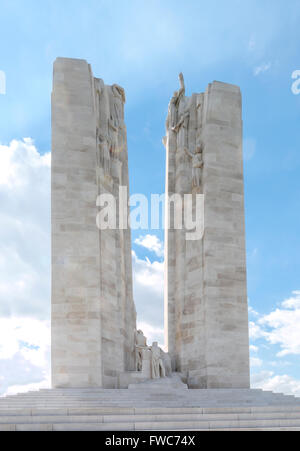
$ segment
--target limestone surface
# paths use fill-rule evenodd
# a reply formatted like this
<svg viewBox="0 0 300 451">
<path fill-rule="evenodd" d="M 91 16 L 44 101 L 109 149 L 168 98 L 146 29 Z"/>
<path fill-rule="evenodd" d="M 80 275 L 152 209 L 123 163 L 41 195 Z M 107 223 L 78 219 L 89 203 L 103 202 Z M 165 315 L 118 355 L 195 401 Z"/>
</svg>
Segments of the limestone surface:
<svg viewBox="0 0 300 451">
<path fill-rule="evenodd" d="M 167 153 L 166 186 L 166 195 L 170 198 L 176 194 L 204 195 L 204 233 L 202 238 L 191 241 L 186 239 L 187 228 L 180 229 L 176 227 L 174 206 L 167 203 L 165 270 L 165 328 L 168 351 L 171 356 L 173 369 L 185 374 L 190 388 L 249 388 L 249 352 L 245 236 L 242 136 L 242 105 L 240 89 L 236 86 L 218 82 L 210 83 L 205 92 L 187 97 L 183 77 L 180 73 L 180 90 L 175 92 L 170 102 L 166 126 L 165 144 Z"/>
<path fill-rule="evenodd" d="M 52 103 L 52 381 L 53 387 L 94 387 L 117 388 L 119 373 L 135 369 L 135 342 L 136 314 L 133 300 L 132 287 L 131 237 L 130 229 L 98 230 L 96 223 L 97 212 L 96 199 L 101 194 L 112 194 L 118 203 L 119 186 L 128 187 L 128 162 L 126 129 L 124 121 L 125 92 L 119 85 L 108 86 L 100 79 L 94 77 L 88 63 L 83 60 L 58 58 L 54 64 Z"/>
<path fill-rule="evenodd" d="M 254 390 L 187 390 L 183 384 L 179 387 L 177 381 L 161 379 L 149 383 L 157 386 L 148 389 L 142 388 L 134 388 L 130 390 L 76 389 L 45 390 L 0 399 L 0 431 L 161 431 L 183 430 L 218 431 L 264 430 L 291 431 L 300 431 L 300 400 L 293 397 Z"/>
</svg>

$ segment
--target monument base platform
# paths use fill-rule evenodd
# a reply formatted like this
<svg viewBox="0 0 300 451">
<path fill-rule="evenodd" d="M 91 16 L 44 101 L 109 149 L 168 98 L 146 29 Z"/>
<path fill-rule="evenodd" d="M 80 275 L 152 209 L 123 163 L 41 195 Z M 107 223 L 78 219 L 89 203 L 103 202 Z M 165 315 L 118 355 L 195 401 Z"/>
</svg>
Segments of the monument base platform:
<svg viewBox="0 0 300 451">
<path fill-rule="evenodd" d="M 44 390 L 0 398 L 0 431 L 162 431 L 185 430 L 199 431 L 248 430 L 252 431 L 263 430 L 280 430 L 285 431 L 300 430 L 300 398 L 256 390 L 188 390 L 166 380 L 166 383 L 160 382 L 148 388 L 134 387 L 129 390 L 81 389 L 66 389 Z"/>
</svg>

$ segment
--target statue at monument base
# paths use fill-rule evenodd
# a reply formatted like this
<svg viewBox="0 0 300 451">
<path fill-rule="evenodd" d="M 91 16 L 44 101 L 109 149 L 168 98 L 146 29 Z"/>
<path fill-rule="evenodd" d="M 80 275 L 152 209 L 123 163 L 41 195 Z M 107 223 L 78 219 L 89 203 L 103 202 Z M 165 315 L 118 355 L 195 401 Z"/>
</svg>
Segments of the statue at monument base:
<svg viewBox="0 0 300 451">
<path fill-rule="evenodd" d="M 158 342 L 154 342 L 151 348 L 151 378 L 154 379 L 164 378 L 165 376 L 165 369 L 164 364 L 162 359 L 161 350 L 158 346 Z"/>
<path fill-rule="evenodd" d="M 136 371 L 130 371 L 121 374 L 119 378 L 119 388 L 128 388 L 129 385 L 143 383 L 147 381 L 156 380 L 167 378 L 172 378 L 172 372 L 171 357 L 158 346 L 158 342 L 154 342 L 151 347 L 147 345 L 147 339 L 144 335 L 143 331 L 139 330 L 135 333 L 136 339 L 135 351 L 136 359 Z"/>
<path fill-rule="evenodd" d="M 136 334 L 136 368 L 138 372 L 141 372 L 143 367 L 143 351 L 148 348 L 147 343 L 147 339 L 144 335 L 142 330 L 138 330 Z"/>
</svg>

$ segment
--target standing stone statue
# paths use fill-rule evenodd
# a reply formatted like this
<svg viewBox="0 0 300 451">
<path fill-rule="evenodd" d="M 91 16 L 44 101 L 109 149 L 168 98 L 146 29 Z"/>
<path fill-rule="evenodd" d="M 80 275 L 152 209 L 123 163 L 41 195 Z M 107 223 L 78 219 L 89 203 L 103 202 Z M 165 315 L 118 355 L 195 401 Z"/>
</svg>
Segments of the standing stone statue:
<svg viewBox="0 0 300 451">
<path fill-rule="evenodd" d="M 119 127 L 121 127 L 123 115 L 124 106 L 125 100 L 126 102 L 125 92 L 123 88 L 116 84 L 112 85 L 112 89 L 114 97 L 114 108 L 116 123 Z"/>
<path fill-rule="evenodd" d="M 203 147 L 202 145 L 198 147 L 197 146 L 195 153 L 191 153 L 186 147 L 185 151 L 187 154 L 192 160 L 192 187 L 199 187 L 201 186 L 202 178 L 202 169 L 204 164 L 203 161 Z"/>
<path fill-rule="evenodd" d="M 161 349 L 158 347 L 158 343 L 154 342 L 151 348 L 152 355 L 151 366 L 151 375 L 152 379 L 159 379 L 161 376 L 163 379 L 166 375 L 165 373 L 165 369 L 161 353 Z"/>
<path fill-rule="evenodd" d="M 109 132 L 109 136 L 111 144 L 110 150 L 113 158 L 119 158 L 119 153 L 122 147 L 125 140 L 124 131 L 124 123 L 123 119 L 124 115 L 124 104 L 126 100 L 125 93 L 124 89 L 118 85 L 114 84 L 111 89 L 112 93 L 112 101 L 111 112 L 108 123 Z"/>
<path fill-rule="evenodd" d="M 180 74 L 179 78 L 181 86 L 180 90 L 174 94 L 169 106 L 169 119 L 167 123 L 167 127 L 171 125 L 171 130 L 179 135 L 177 139 L 178 144 L 178 148 L 183 149 L 189 145 L 188 140 L 188 134 L 190 118 L 190 108 L 186 105 L 185 88 L 184 79 L 182 74 Z"/>
<path fill-rule="evenodd" d="M 190 116 L 190 112 L 186 111 L 182 116 L 179 121 L 173 129 L 173 131 L 177 133 L 178 135 L 178 145 L 181 149 L 185 147 L 188 147 L 188 132 Z"/>
<path fill-rule="evenodd" d="M 143 368 L 143 360 L 144 350 L 148 349 L 147 342 L 147 338 L 144 336 L 143 331 L 139 330 L 136 333 L 136 368 L 138 372 L 141 372 Z"/>
<path fill-rule="evenodd" d="M 100 164 L 101 166 L 104 170 L 105 175 L 110 175 L 111 173 L 111 163 L 110 148 L 109 139 L 105 136 L 104 136 L 100 134 L 98 136 L 99 147 L 100 157 Z"/>
<path fill-rule="evenodd" d="M 180 83 L 180 87 L 179 91 L 175 91 L 173 96 L 170 102 L 169 107 L 168 117 L 167 124 L 167 128 L 171 128 L 174 132 L 176 129 L 178 121 L 178 113 L 180 102 L 183 97 L 185 97 L 185 87 L 184 78 L 182 73 L 180 73 L 179 78 Z"/>
<path fill-rule="evenodd" d="M 110 146 L 111 144 L 110 150 L 113 157 L 113 158 L 117 158 L 118 152 L 118 130 L 119 132 L 117 120 L 115 116 L 111 115 L 109 119 L 109 130 Z"/>
<path fill-rule="evenodd" d="M 169 104 L 168 116 L 167 123 L 167 128 L 175 129 L 173 128 L 176 127 L 178 115 L 177 101 L 178 99 L 178 92 L 176 91 L 173 96 Z"/>
<path fill-rule="evenodd" d="M 180 86 L 181 86 L 179 91 L 178 94 L 178 101 L 180 101 L 182 96 L 183 98 L 185 95 L 185 86 L 184 77 L 182 73 L 180 73 L 179 76 Z"/>
<path fill-rule="evenodd" d="M 172 375 L 172 365 L 171 358 L 169 354 L 161 350 L 161 354 L 165 371 L 165 376 L 167 377 L 171 377 Z"/>
</svg>

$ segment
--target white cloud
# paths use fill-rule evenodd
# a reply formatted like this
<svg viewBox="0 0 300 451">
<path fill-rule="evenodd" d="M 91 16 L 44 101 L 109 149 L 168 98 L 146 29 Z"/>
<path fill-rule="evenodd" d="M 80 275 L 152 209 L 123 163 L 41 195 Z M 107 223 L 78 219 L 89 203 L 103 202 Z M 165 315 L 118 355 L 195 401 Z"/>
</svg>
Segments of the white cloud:
<svg viewBox="0 0 300 451">
<path fill-rule="evenodd" d="M 50 385 L 50 348 L 51 344 L 50 321 L 43 321 L 27 317 L 23 318 L 21 317 L 17 318 L 13 317 L 11 318 L 0 318 L 0 371 L 1 375 L 0 386 L 0 395 L 9 393 L 11 394 L 17 391 L 27 391 L 32 389 L 35 385 L 37 388 L 41 385 L 45 387 Z"/>
<path fill-rule="evenodd" d="M 289 309 L 300 309 L 300 291 L 294 291 L 292 297 L 284 301 L 282 304 L 283 307 Z"/>
<path fill-rule="evenodd" d="M 272 391 L 276 393 L 283 393 L 287 395 L 292 395 L 300 397 L 300 380 L 295 379 L 287 375 L 276 375 L 272 372 L 268 371 L 264 371 L 253 375 L 251 381 L 252 388 L 257 388 L 262 389 L 268 391 Z"/>
<path fill-rule="evenodd" d="M 276 345 L 280 345 L 281 350 L 278 354 L 278 357 L 282 357 L 288 355 L 300 355 L 300 330 L 299 326 L 300 322 L 300 291 L 294 291 L 292 297 L 282 302 L 281 306 L 271 313 L 260 318 L 255 326 L 253 326 L 254 336 L 258 337 L 259 333 L 271 344 Z"/>
<path fill-rule="evenodd" d="M 138 316 L 138 320 L 160 330 L 163 329 L 164 301 L 164 262 L 155 261 L 152 263 L 147 259 L 139 259 L 134 252 L 132 252 L 133 260 L 133 278 L 134 298 Z"/>
<path fill-rule="evenodd" d="M 0 316 L 24 316 L 33 314 L 43 319 L 49 318 L 50 306 L 50 173 L 51 159 L 50 154 L 40 155 L 31 139 L 27 138 L 22 141 L 13 140 L 9 145 L 0 145 L 0 203 L 1 207 L 0 216 Z"/>
<path fill-rule="evenodd" d="M 256 323 L 254 321 L 250 321 L 249 324 L 249 331 L 250 339 L 255 340 L 260 339 L 258 338 L 263 338 L 265 337 L 265 333 L 263 329 Z"/>
<path fill-rule="evenodd" d="M 135 244 L 136 244 L 145 248 L 152 252 L 153 252 L 159 257 L 163 257 L 164 255 L 164 244 L 159 239 L 156 235 L 152 235 L 148 234 L 145 237 L 141 236 L 137 239 L 135 240 Z"/>
<path fill-rule="evenodd" d="M 267 63 L 265 62 L 258 66 L 254 69 L 254 76 L 257 76 L 268 71 L 272 67 L 272 63 L 270 62 Z"/>
<path fill-rule="evenodd" d="M 278 308 L 269 314 L 261 315 L 257 314 L 255 321 L 250 321 L 250 338 L 253 340 L 262 340 L 271 345 L 279 345 L 281 350 L 277 355 L 278 361 L 265 362 L 258 358 L 252 356 L 251 363 L 252 368 L 262 367 L 266 363 L 272 367 L 282 370 L 282 368 L 291 366 L 291 362 L 282 360 L 282 357 L 289 355 L 300 355 L 300 291 L 294 291 L 291 297 L 282 302 Z M 251 379 L 252 388 L 259 388 L 280 393 L 295 395 L 300 397 L 300 381 L 288 375 L 277 375 L 271 371 L 261 371 L 260 373 L 252 374 Z M 254 352 L 258 352 L 258 347 L 252 344 L 249 349 Z M 266 347 L 263 343 L 259 347 Z"/>
<path fill-rule="evenodd" d="M 50 177 L 51 157 L 49 153 L 41 155 L 30 138 L 26 138 L 22 141 L 13 140 L 9 145 L 0 145 L 0 321 L 0 395 L 30 389 L 41 386 L 49 385 L 50 371 L 50 206 Z"/>
<path fill-rule="evenodd" d="M 260 316 L 258 312 L 256 311 L 249 305 L 248 309 L 249 315 L 250 315 L 256 318 L 259 316 Z"/>
<path fill-rule="evenodd" d="M 278 368 L 283 369 L 281 368 L 286 367 L 291 366 L 291 362 L 281 360 L 280 358 L 279 360 L 275 361 L 273 361 L 269 362 L 269 365 L 275 368 Z"/>
</svg>

